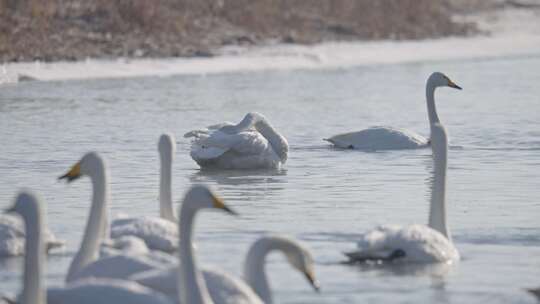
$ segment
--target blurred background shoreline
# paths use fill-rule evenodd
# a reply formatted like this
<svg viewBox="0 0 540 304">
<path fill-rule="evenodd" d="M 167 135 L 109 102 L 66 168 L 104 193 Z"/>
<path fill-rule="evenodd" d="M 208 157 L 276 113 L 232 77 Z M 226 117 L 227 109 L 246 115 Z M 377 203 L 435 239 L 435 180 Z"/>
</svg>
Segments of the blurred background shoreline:
<svg viewBox="0 0 540 304">
<path fill-rule="evenodd" d="M 53 61 L 63 60 L 78 61 L 88 58 L 103 58 L 108 59 L 122 57 L 132 58 L 199 57 L 215 56 L 220 48 L 231 45 L 254 46 L 280 43 L 311 44 L 332 41 L 383 40 L 408 40 L 489 34 L 480 28 L 477 20 L 471 16 L 495 10 L 516 9 L 537 9 L 540 4 L 524 0 L 489 0 L 479 1 L 449 0 L 438 1 L 426 0 L 314 0 L 308 1 L 292 0 L 152 0 L 120 0 L 116 1 L 96 0 L 0 0 L 0 58 L 2 62 Z"/>
<path fill-rule="evenodd" d="M 210 1 L 172 0 L 67 1 L 53 0 L 0 0 L 0 59 L 3 65 L 0 70 L 0 83 L 15 82 L 26 80 L 51 80 L 145 76 L 154 75 L 158 76 L 268 69 L 314 68 L 330 68 L 371 64 L 414 62 L 418 60 L 446 60 L 531 54 L 540 54 L 540 0 L 448 0 L 442 1 L 420 0 L 345 0 L 281 1 L 214 0 Z"/>
</svg>

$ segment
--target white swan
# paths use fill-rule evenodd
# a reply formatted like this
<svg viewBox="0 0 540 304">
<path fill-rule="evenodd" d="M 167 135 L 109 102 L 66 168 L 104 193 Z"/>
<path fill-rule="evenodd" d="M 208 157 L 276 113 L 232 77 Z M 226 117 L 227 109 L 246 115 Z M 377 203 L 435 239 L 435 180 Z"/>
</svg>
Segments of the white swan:
<svg viewBox="0 0 540 304">
<path fill-rule="evenodd" d="M 0 218 L 0 258 L 24 255 L 25 251 L 24 250 L 25 236 L 24 225 L 20 219 L 16 217 L 6 215 L 2 215 Z M 47 253 L 54 249 L 63 247 L 66 243 L 62 240 L 57 239 L 53 233 L 47 229 L 44 231 L 45 235 L 45 249 Z"/>
<path fill-rule="evenodd" d="M 42 278 L 45 266 L 43 232 L 45 224 L 45 214 L 42 210 L 42 205 L 36 196 L 29 192 L 21 192 L 18 196 L 14 205 L 7 212 L 17 213 L 22 217 L 26 230 L 26 252 L 24 264 L 23 289 L 17 303 L 26 304 L 62 304 L 67 303 L 90 304 L 120 303 L 147 304 L 169 304 L 174 303 L 166 297 L 152 290 L 133 282 L 114 280 L 95 280 L 83 281 L 61 288 L 53 288 L 46 291 Z"/>
<path fill-rule="evenodd" d="M 430 203 L 429 225 L 413 225 L 405 227 L 393 226 L 387 226 L 379 227 L 362 236 L 358 244 L 359 250 L 345 254 L 353 261 L 362 261 L 374 259 L 379 260 L 398 260 L 414 262 L 446 262 L 450 263 L 459 260 L 460 256 L 453 244 L 446 220 L 446 202 L 445 198 L 448 142 L 445 128 L 440 123 L 434 123 L 431 128 L 431 144 L 434 162 L 434 177 Z"/>
<path fill-rule="evenodd" d="M 176 143 L 173 134 L 164 134 L 159 137 L 158 148 L 160 156 L 160 193 L 159 198 L 160 208 L 160 217 L 145 216 L 136 218 L 130 217 L 115 219 L 111 224 L 111 237 L 113 239 L 125 236 L 134 236 L 143 240 L 151 250 L 158 250 L 171 253 L 177 250 L 178 244 L 178 232 L 175 215 L 173 210 L 171 181 L 172 177 L 172 164 L 176 147 Z"/>
<path fill-rule="evenodd" d="M 268 254 L 275 251 L 284 253 L 291 265 L 300 272 L 303 273 L 312 286 L 317 290 L 319 289 L 318 283 L 314 276 L 313 265 L 313 260 L 308 250 L 296 241 L 288 237 L 276 236 L 267 236 L 259 239 L 251 246 L 246 257 L 244 268 L 244 278 L 246 282 L 261 299 L 267 304 L 273 303 L 271 290 L 267 278 L 265 268 L 265 259 Z M 147 272 L 139 273 L 131 277 L 130 279 L 150 288 L 173 297 L 176 295 L 178 283 L 178 267 L 161 270 L 156 270 Z M 229 294 L 235 292 L 234 288 L 225 290 L 224 291 L 219 282 L 230 275 L 214 269 L 203 268 L 202 273 L 210 294 L 215 303 L 221 303 L 231 295 Z M 220 293 L 223 300 L 216 299 Z"/>
<path fill-rule="evenodd" d="M 411 131 L 389 127 L 372 127 L 361 131 L 346 133 L 333 136 L 325 140 L 340 148 L 366 150 L 382 150 L 405 149 L 411 149 L 422 148 L 428 146 L 430 141 L 426 138 Z M 436 88 L 445 86 L 461 90 L 462 88 L 449 79 L 447 76 L 439 72 L 434 72 L 429 77 L 426 84 L 426 98 L 428 115 L 430 127 L 440 122 L 436 110 L 434 95 Z"/>
<path fill-rule="evenodd" d="M 145 254 L 138 252 L 127 254 L 123 254 L 119 253 L 115 255 L 105 257 L 98 260 L 99 251 L 102 241 L 109 243 L 107 213 L 107 207 L 109 199 L 108 182 L 108 173 L 105 162 L 100 155 L 94 152 L 88 153 L 65 174 L 59 178 L 66 179 L 70 182 L 84 175 L 89 176 L 93 185 L 92 190 L 93 192 L 90 213 L 81 244 L 79 250 L 76 254 L 70 266 L 65 281 L 70 282 L 88 277 L 125 278 L 137 272 L 166 267 L 167 263 L 162 263 L 162 257 L 155 259 L 154 254 Z"/>
<path fill-rule="evenodd" d="M 197 130 L 189 132 L 184 135 L 185 138 L 193 137 L 193 139 L 190 156 L 196 161 L 198 165 L 204 168 L 239 169 L 272 168 L 278 168 L 286 162 L 288 155 L 288 144 L 286 139 L 273 128 L 263 115 L 254 112 L 246 114 L 241 122 L 236 125 L 226 123 L 210 127 L 206 130 Z"/>
</svg>

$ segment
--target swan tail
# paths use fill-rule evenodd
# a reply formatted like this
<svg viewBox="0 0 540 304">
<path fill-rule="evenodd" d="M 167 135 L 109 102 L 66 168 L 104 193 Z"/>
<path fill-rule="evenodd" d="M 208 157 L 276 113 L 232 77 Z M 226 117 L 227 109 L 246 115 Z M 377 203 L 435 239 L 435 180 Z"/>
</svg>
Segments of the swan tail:
<svg viewBox="0 0 540 304">
<path fill-rule="evenodd" d="M 358 251 L 344 252 L 344 253 L 349 259 L 348 263 L 355 263 L 378 262 L 392 262 L 398 259 L 406 257 L 406 252 L 401 249 L 395 249 L 395 250 L 371 251 L 361 251 L 363 250 Z"/>
<path fill-rule="evenodd" d="M 61 240 L 48 240 L 46 244 L 46 249 L 47 253 L 57 248 L 61 248 L 65 246 L 65 241 Z"/>
</svg>

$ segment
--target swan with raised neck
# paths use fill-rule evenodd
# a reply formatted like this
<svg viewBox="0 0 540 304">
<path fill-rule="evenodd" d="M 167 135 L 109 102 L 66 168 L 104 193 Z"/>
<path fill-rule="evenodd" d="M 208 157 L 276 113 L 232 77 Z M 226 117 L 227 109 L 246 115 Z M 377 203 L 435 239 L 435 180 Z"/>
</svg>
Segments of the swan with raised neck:
<svg viewBox="0 0 540 304">
<path fill-rule="evenodd" d="M 13 206 L 5 211 L 8 213 L 16 213 L 22 216 L 26 233 L 24 266 L 23 283 L 23 289 L 19 301 L 22 304 L 45 304 L 45 293 L 42 285 L 41 278 L 45 271 L 43 259 L 44 245 L 42 227 L 46 226 L 41 205 L 38 202 L 36 195 L 29 191 L 22 191 L 16 198 Z"/>
<path fill-rule="evenodd" d="M 91 152 L 86 154 L 65 174 L 59 177 L 59 179 L 66 179 L 71 182 L 85 175 L 91 178 L 92 186 L 92 200 L 90 212 L 79 251 L 76 254 L 69 268 L 66 280 L 69 282 L 76 273 L 89 264 L 97 259 L 101 241 L 109 239 L 108 210 L 109 193 L 108 184 L 108 173 L 105 161 L 97 152 Z"/>
<path fill-rule="evenodd" d="M 181 303 L 200 304 L 209 304 L 213 303 L 202 274 L 199 270 L 192 243 L 193 231 L 193 227 L 195 216 L 199 210 L 215 208 L 223 210 L 231 214 L 235 215 L 236 213 L 226 206 L 220 198 L 204 186 L 196 185 L 191 188 L 186 194 L 180 209 L 180 214 L 179 235 L 180 239 L 179 250 L 179 272 L 178 283 L 179 281 L 178 296 Z"/>
</svg>

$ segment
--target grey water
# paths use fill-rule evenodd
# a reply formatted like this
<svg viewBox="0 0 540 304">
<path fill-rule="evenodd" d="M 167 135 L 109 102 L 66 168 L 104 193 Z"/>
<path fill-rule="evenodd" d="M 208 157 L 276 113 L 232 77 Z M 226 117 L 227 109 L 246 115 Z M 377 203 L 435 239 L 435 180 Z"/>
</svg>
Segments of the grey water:
<svg viewBox="0 0 540 304">
<path fill-rule="evenodd" d="M 368 66 L 343 69 L 270 71 L 187 76 L 53 82 L 30 82 L 0 87 L 0 209 L 9 206 L 19 188 L 29 188 L 38 192 L 47 203 L 49 228 L 68 243 L 66 250 L 47 257 L 47 285 L 61 285 L 69 263 L 80 242 L 90 203 L 90 183 L 86 178 L 68 185 L 57 181 L 57 177 L 66 171 L 87 151 L 98 151 L 107 158 L 111 175 L 111 214 L 158 215 L 158 169 L 157 138 L 163 132 L 174 132 L 178 145 L 173 170 L 174 200 L 179 201 L 191 184 L 210 184 L 241 216 L 236 218 L 217 212 L 205 212 L 198 217 L 195 230 L 200 261 L 240 275 L 248 245 L 266 233 L 286 234 L 297 238 L 313 251 L 321 293 L 314 292 L 301 274 L 291 269 L 280 254 L 272 255 L 267 270 L 277 303 L 535 303 L 534 299 L 523 288 L 540 286 L 540 72 L 540 56 Z M 359 130 L 377 124 L 410 129 L 427 136 L 429 132 L 424 95 L 425 80 L 432 71 L 442 71 L 465 89 L 461 91 L 443 88 L 436 92 L 438 112 L 450 135 L 450 142 L 447 196 L 449 225 L 463 260 L 454 265 L 400 266 L 344 265 L 342 252 L 355 248 L 356 235 L 382 224 L 427 223 L 432 163 L 430 149 L 382 152 L 365 152 L 333 149 L 321 139 L 341 132 Z M 261 112 L 290 142 L 290 155 L 285 167 L 278 171 L 201 171 L 189 156 L 190 143 L 181 135 L 190 130 L 225 121 L 238 122 L 248 110 Z M 0 293 L 16 294 L 20 288 L 22 258 L 0 260 Z"/>
</svg>

